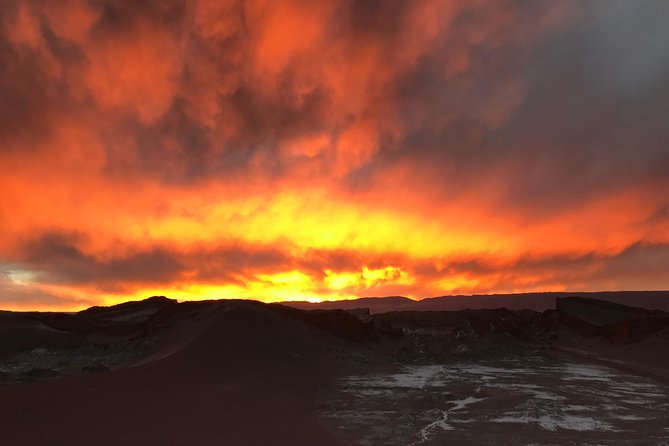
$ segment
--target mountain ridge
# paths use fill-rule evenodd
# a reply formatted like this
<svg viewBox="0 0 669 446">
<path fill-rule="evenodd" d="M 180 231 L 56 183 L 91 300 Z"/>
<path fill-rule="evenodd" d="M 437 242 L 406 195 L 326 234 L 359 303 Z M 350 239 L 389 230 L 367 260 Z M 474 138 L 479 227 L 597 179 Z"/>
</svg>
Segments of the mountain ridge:
<svg viewBox="0 0 669 446">
<path fill-rule="evenodd" d="M 336 301 L 326 301 L 315 303 L 296 301 L 280 302 L 284 305 L 302 309 L 344 309 L 369 308 L 371 313 L 380 313 L 388 311 L 455 311 L 467 309 L 506 308 L 513 310 L 529 309 L 537 311 L 542 311 L 554 308 L 555 304 L 555 299 L 567 297 L 581 297 L 597 299 L 629 306 L 669 311 L 669 291 L 596 291 L 594 292 L 544 292 L 468 295 L 446 295 L 415 300 L 401 296 L 375 297 L 365 297 L 356 299 Z"/>
</svg>

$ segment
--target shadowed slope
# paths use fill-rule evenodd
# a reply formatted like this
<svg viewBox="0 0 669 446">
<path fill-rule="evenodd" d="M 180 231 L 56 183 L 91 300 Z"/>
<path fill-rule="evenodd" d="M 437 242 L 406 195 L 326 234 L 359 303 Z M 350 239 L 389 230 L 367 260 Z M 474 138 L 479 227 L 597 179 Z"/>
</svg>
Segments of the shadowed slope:
<svg viewBox="0 0 669 446">
<path fill-rule="evenodd" d="M 328 367 L 321 350 L 338 342 L 319 330 L 280 315 L 258 304 L 235 302 L 217 307 L 203 322 L 197 321 L 199 333 L 188 345 L 161 360 L 137 367 L 100 374 L 66 378 L 29 384 L 0 387 L 0 417 L 3 421 L 3 443 L 15 445 L 50 444 L 170 444 L 177 445 L 246 444 L 338 444 L 319 424 L 312 414 L 316 389 L 328 380 Z"/>
</svg>

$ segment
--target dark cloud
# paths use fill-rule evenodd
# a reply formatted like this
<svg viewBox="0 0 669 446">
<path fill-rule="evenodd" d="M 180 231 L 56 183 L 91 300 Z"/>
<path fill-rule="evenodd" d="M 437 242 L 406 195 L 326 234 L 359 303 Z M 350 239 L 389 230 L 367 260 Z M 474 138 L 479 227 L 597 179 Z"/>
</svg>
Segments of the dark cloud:
<svg viewBox="0 0 669 446">
<path fill-rule="evenodd" d="M 109 292 L 122 290 L 127 284 L 163 284 L 178 283 L 186 278 L 196 281 L 243 284 L 242 278 L 249 274 L 279 272 L 290 266 L 293 259 L 272 248 L 265 248 L 234 246 L 213 247 L 190 251 L 158 246 L 147 250 L 128 248 L 127 254 L 104 259 L 84 253 L 81 247 L 86 241 L 85 237 L 77 234 L 49 233 L 23 244 L 21 256 L 17 260 L 22 270 L 34 272 L 40 282 L 93 286 Z"/>
<path fill-rule="evenodd" d="M 655 212 L 648 218 L 647 222 L 652 224 L 657 223 L 669 222 L 669 205 L 665 205 L 657 208 Z"/>
<path fill-rule="evenodd" d="M 485 20 L 485 8 L 461 15 L 440 46 L 424 56 L 413 70 L 406 73 L 397 83 L 404 124 L 410 126 L 404 138 L 377 159 L 379 172 L 401 163 L 410 162 L 429 171 L 435 169 L 442 173 L 442 184 L 432 184 L 434 189 L 442 188 L 448 196 L 456 196 L 469 190 L 495 184 L 503 200 L 501 206 L 522 207 L 534 215 L 577 206 L 583 202 L 643 184 L 653 184 L 656 191 L 666 187 L 669 176 L 669 129 L 664 118 L 669 100 L 669 53 L 663 50 L 669 9 L 663 2 L 593 2 L 585 4 L 579 20 L 536 37 L 528 24 L 541 22 L 547 11 L 545 3 L 536 1 L 511 12 L 518 15 L 498 30 L 507 33 L 493 49 L 485 41 L 479 46 L 464 44 L 473 26 Z M 445 59 L 460 47 L 466 51 L 468 70 L 444 80 Z"/>
<path fill-rule="evenodd" d="M 248 277 L 260 274 L 270 275 L 292 269 L 304 272 L 318 280 L 323 280 L 325 269 L 337 272 L 361 271 L 365 267 L 372 269 L 383 268 L 407 261 L 404 255 L 366 255 L 354 251 L 336 250 L 311 250 L 299 256 L 286 254 L 287 247 L 282 250 L 272 247 L 237 245 L 202 247 L 196 250 L 181 250 L 164 246 L 155 247 L 148 250 L 126 248 L 127 254 L 104 259 L 84 253 L 82 248 L 86 243 L 86 238 L 78 234 L 49 233 L 23 244 L 21 256 L 15 260 L 17 270 L 30 272 L 31 281 L 69 285 L 90 286 L 106 292 L 118 292 L 138 284 L 160 285 L 181 283 L 185 280 L 208 283 L 236 284 L 243 287 L 247 285 Z"/>
<path fill-rule="evenodd" d="M 633 50 L 635 37 L 606 39 L 606 49 L 602 48 L 601 33 L 614 33 L 618 22 L 612 19 L 608 9 L 621 8 L 621 2 L 595 3 L 576 25 L 555 34 L 538 47 L 527 67 L 528 83 L 526 98 L 506 127 L 497 132 L 496 140 L 490 140 L 489 145 L 498 144 L 518 165 L 527 164 L 524 177 L 511 185 L 509 192 L 512 199 L 527 201 L 530 208 L 560 207 L 653 181 L 660 182 L 667 177 L 669 132 L 661 117 L 669 99 L 669 77 L 652 75 L 635 84 L 633 95 L 628 90 L 629 86 L 619 83 L 625 69 L 623 65 Z M 656 2 L 640 2 L 629 8 L 632 15 L 665 14 L 667 9 Z M 657 20 L 648 20 L 637 26 L 643 33 L 656 34 L 663 28 Z M 659 63 L 652 69 L 669 72 L 669 59 L 666 64 Z M 602 51 L 607 51 L 607 64 L 602 61 Z"/>
<path fill-rule="evenodd" d="M 500 263 L 494 259 L 469 259 L 446 262 L 437 269 L 434 263 L 427 263 L 418 266 L 415 271 L 425 284 L 437 277 L 446 278 L 464 276 L 473 277 L 491 277 L 491 281 L 487 282 L 488 288 L 480 291 L 491 292 L 498 290 L 510 291 L 526 287 L 528 278 L 532 278 L 532 286 L 536 289 L 553 289 L 566 286 L 569 290 L 586 289 L 612 289 L 627 290 L 646 289 L 650 290 L 667 288 L 663 278 L 669 277 L 669 243 L 651 244 L 638 242 L 619 252 L 610 254 L 590 253 L 575 255 L 549 255 L 524 257 L 508 263 Z"/>
<path fill-rule="evenodd" d="M 83 0 L 64 2 L 4 1 L 0 21 L 0 216 L 10 222 L 0 240 L 0 260 L 32 273 L 37 284 L 118 292 L 150 285 L 227 284 L 250 288 L 259 276 L 297 271 L 310 277 L 317 292 L 328 292 L 324 280 L 337 273 L 349 293 L 437 294 L 441 288 L 484 291 L 550 288 L 666 287 L 667 191 L 669 187 L 669 26 L 669 5 L 659 0 L 566 2 L 504 0 L 477 2 L 423 1 L 168 1 L 123 2 Z M 2 286 L 31 300 L 32 292 L 6 275 Z M 379 278 L 354 280 L 366 268 Z"/>
<path fill-rule="evenodd" d="M 109 260 L 103 260 L 83 252 L 79 246 L 85 241 L 82 236 L 74 234 L 48 233 L 23 245 L 22 267 L 36 272 L 40 281 L 64 284 L 95 285 L 102 289 L 108 290 L 113 289 L 116 283 L 138 282 L 142 283 L 171 282 L 178 279 L 184 267 L 173 254 L 159 248 L 155 248 L 148 251 L 133 252 L 127 255 Z"/>
<path fill-rule="evenodd" d="M 0 264 L 0 304 L 3 308 L 12 307 L 10 308 L 31 309 L 47 306 L 53 308 L 74 308 L 94 305 L 95 299 L 88 300 L 79 298 L 67 297 L 38 288 L 30 284 L 30 280 L 29 273 L 13 267 L 7 264 Z"/>
<path fill-rule="evenodd" d="M 667 287 L 664 278 L 669 277 L 669 243 L 656 244 L 636 243 L 617 255 L 606 260 L 601 268 L 594 276 L 594 282 L 598 279 L 614 283 L 615 288 L 632 290 L 637 289 L 663 289 Z"/>
<path fill-rule="evenodd" d="M 545 2 L 508 2 L 488 8 L 459 7 L 450 25 L 443 28 L 415 62 L 383 82 L 383 91 L 394 100 L 388 117 L 396 110 L 405 129 L 400 139 L 390 138 L 381 129 L 377 135 L 382 151 L 362 166 L 367 174 L 385 170 L 410 158 L 428 169 L 435 168 L 447 172 L 450 179 L 435 188 L 464 189 L 522 173 L 506 184 L 508 201 L 527 202 L 529 208 L 564 206 L 584 198 L 641 181 L 643 177 L 661 178 L 667 176 L 669 134 L 663 118 L 669 98 L 669 59 L 664 44 L 669 7 L 658 1 L 624 2 L 582 4 L 581 20 L 544 34 L 544 23 L 554 10 Z M 192 181 L 249 168 L 250 162 L 262 158 L 263 170 L 277 176 L 291 173 L 291 167 L 279 153 L 291 139 L 326 132 L 336 140 L 349 119 L 359 120 L 376 107 L 372 101 L 358 116 L 339 118 L 326 80 L 313 80 L 305 93 L 303 60 L 297 58 L 277 75 L 275 89 L 262 88 L 250 70 L 254 32 L 244 18 L 244 7 L 238 6 L 227 11 L 244 28 L 226 33 L 226 39 L 210 40 L 192 21 L 194 6 L 182 1 L 133 3 L 93 2 L 88 6 L 99 14 L 81 43 L 59 36 L 44 12 L 33 18 L 45 46 L 9 43 L 8 27 L 19 18 L 5 21 L 0 50 L 4 62 L 0 77 L 1 115 L 6 137 L 27 138 L 48 132 L 52 115 L 72 108 L 100 115 L 96 102 L 84 97 L 75 101 L 71 85 L 110 48 L 122 41 L 149 38 L 164 39 L 178 51 L 171 87 L 166 85 L 163 98 L 148 97 L 160 103 L 148 123 L 126 118 L 99 132 L 108 153 L 109 173 L 133 167 L 136 172 L 169 181 Z M 339 9 L 331 40 L 382 42 L 382 53 L 392 57 L 405 43 L 399 40 L 411 9 L 403 2 L 385 2 L 381 5 L 355 1 Z M 210 123 L 201 122 L 190 111 L 202 97 L 191 95 L 202 82 L 202 64 L 219 80 L 232 82 L 223 94 L 212 89 L 210 99 L 219 109 Z M 44 72 L 45 60 L 50 58 L 65 74 L 55 77 Z M 118 133 L 129 133 L 137 155 L 127 159 L 128 137 L 119 139 Z M 9 15 L 19 14 L 16 5 L 9 8 Z M 115 104 L 124 98 L 103 97 Z M 130 94 L 118 85 L 116 94 Z M 325 156 L 324 169 L 333 159 Z M 221 135 L 222 126 L 233 130 Z"/>
<path fill-rule="evenodd" d="M 57 109 L 63 111 L 69 109 L 69 99 L 66 93 L 68 87 L 62 82 L 54 81 L 45 70 L 41 55 L 28 47 L 19 45 L 13 45 L 7 40 L 6 26 L 0 39 L 0 58 L 3 62 L 0 66 L 0 132 L 0 150 L 5 151 L 10 150 L 17 151 L 23 147 L 33 148 L 36 142 L 46 139 L 50 132 L 50 115 Z"/>
</svg>

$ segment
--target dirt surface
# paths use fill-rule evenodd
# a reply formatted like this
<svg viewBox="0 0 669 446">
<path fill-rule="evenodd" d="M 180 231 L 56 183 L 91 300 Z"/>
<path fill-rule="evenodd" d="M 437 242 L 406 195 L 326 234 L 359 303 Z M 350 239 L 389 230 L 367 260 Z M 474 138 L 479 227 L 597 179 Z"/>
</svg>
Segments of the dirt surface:
<svg viewBox="0 0 669 446">
<path fill-rule="evenodd" d="M 246 301 L 191 302 L 179 303 L 161 297 L 108 308 L 94 308 L 77 314 L 0 312 L 0 426 L 3 444 L 20 445 L 122 444 L 211 445 L 333 445 L 512 444 L 669 445 L 669 364 L 666 353 L 669 340 L 664 326 L 636 331 L 605 330 L 596 336 L 579 322 L 579 305 L 541 313 L 527 310 L 404 311 L 374 315 L 367 311 L 318 310 L 310 311 Z M 588 318 L 597 312 L 597 302 L 588 302 Z M 665 315 L 653 312 L 654 320 Z"/>
<path fill-rule="evenodd" d="M 310 444 L 336 445 L 341 443 L 321 427 L 315 415 L 314 406 L 318 389 L 329 378 L 330 370 L 324 348 L 333 346 L 328 335 L 257 305 L 234 304 L 218 306 L 203 319 L 193 316 L 196 335 L 188 344 L 164 357 L 147 364 L 100 373 L 69 376 L 30 383 L 0 386 L 0 420 L 3 443 L 12 445 L 121 444 L 212 445 L 217 444 Z"/>
<path fill-rule="evenodd" d="M 350 375 L 342 378 L 320 413 L 345 441 L 359 445 L 524 444 L 559 445 L 567 444 L 614 445 L 650 445 L 669 444 L 669 388 L 666 384 L 601 365 L 529 351 L 522 355 L 509 356 L 492 360 L 463 360 L 440 364 L 398 365 L 392 372 Z"/>
</svg>

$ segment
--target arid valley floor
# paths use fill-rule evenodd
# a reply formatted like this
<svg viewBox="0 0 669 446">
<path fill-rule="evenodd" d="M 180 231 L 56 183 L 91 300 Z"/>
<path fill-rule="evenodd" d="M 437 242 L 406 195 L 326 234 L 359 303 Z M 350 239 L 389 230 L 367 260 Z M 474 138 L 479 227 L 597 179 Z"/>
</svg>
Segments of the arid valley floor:
<svg viewBox="0 0 669 446">
<path fill-rule="evenodd" d="M 306 309 L 247 301 L 183 302 L 158 297 L 109 307 L 96 307 L 77 313 L 0 313 L 0 422 L 3 444 L 20 445 L 111 444 L 230 445 L 439 445 L 443 444 L 602 445 L 669 445 L 669 313 L 581 297 L 558 297 L 555 308 L 543 311 L 498 308 L 420 311 L 406 309 L 391 311 L 369 311 L 361 300 L 359 309 Z"/>
</svg>

